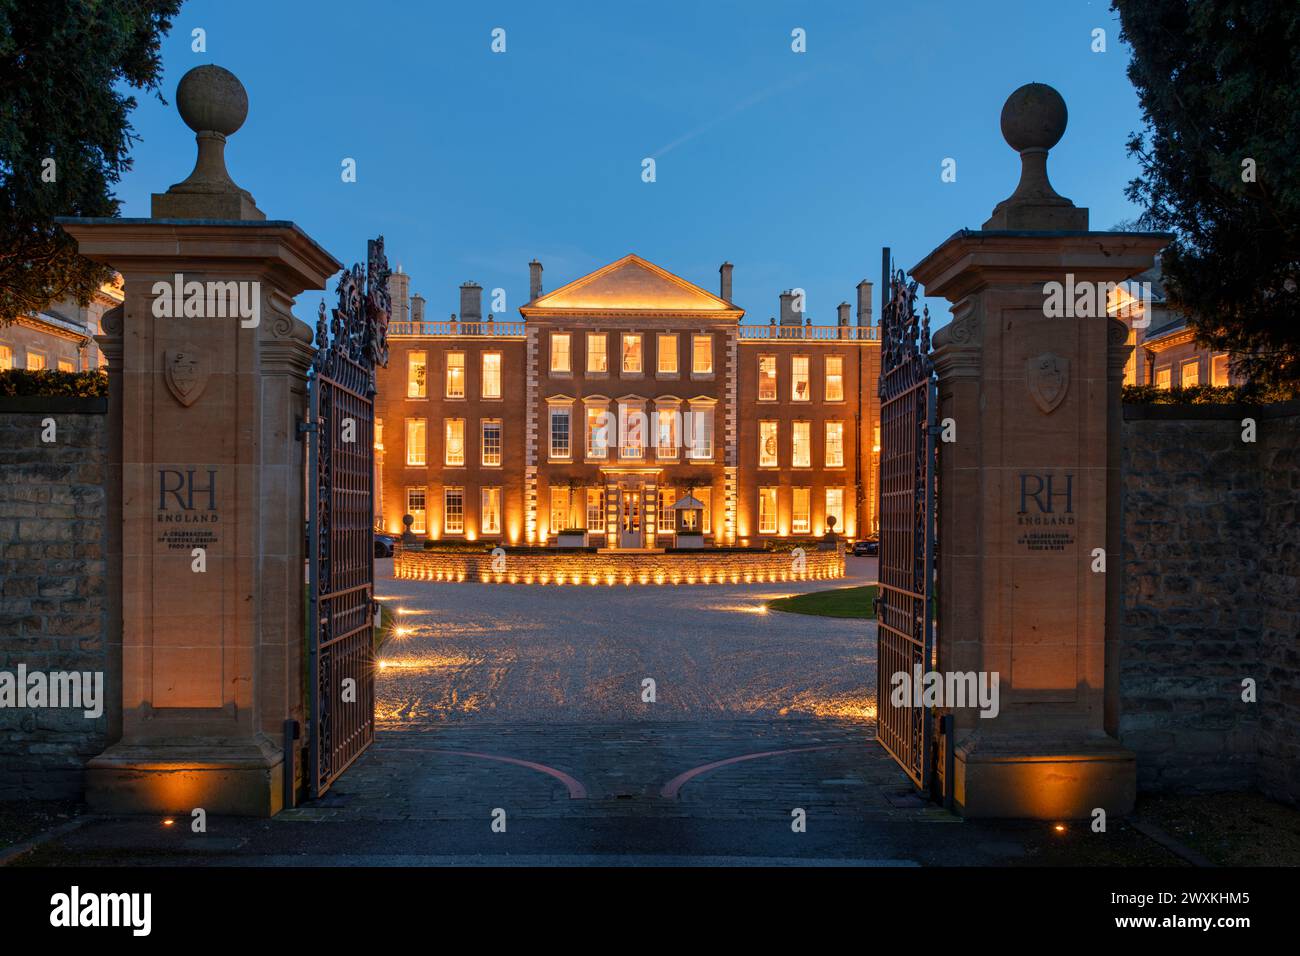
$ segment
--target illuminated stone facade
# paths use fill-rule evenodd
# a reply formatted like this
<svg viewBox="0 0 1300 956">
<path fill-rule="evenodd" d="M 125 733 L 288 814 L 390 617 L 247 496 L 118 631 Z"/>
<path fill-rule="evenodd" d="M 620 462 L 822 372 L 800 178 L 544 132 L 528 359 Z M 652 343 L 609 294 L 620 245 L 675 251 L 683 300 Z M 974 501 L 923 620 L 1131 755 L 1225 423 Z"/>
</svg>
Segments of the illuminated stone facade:
<svg viewBox="0 0 1300 956">
<path fill-rule="evenodd" d="M 871 317 L 869 282 L 859 284 L 857 324 L 850 324 L 848 303 L 840 305 L 835 324 L 815 326 L 803 316 L 796 293 L 782 293 L 780 318 L 763 325 L 741 323 L 745 311 L 731 301 L 731 264 L 722 265 L 717 296 L 633 254 L 549 293 L 541 292 L 541 263 L 530 263 L 530 301 L 519 309 L 523 321 L 506 322 L 481 312 L 482 289 L 472 282 L 462 285 L 460 314 L 442 322 L 425 321 L 423 298 L 409 296 L 409 277 L 399 272 L 390 279 L 394 308 L 388 366 L 379 375 L 376 523 L 398 534 L 408 513 L 416 536 L 436 540 L 498 541 L 504 545 L 561 543 L 637 552 L 677 546 L 680 531 L 700 530 L 705 545 L 757 545 L 766 540 L 822 537 L 830 526 L 848 537 L 865 536 L 876 528 L 879 342 Z M 703 514 L 684 518 L 672 507 L 689 494 L 704 505 Z"/>
<path fill-rule="evenodd" d="M 1188 325 L 1186 316 L 1170 307 L 1166 298 L 1158 258 L 1155 266 L 1130 280 L 1138 288 L 1118 288 L 1108 299 L 1108 313 L 1125 323 L 1128 330 L 1127 344 L 1133 346 L 1124 370 L 1124 385 L 1152 385 L 1165 389 L 1203 385 L 1224 386 L 1244 384 L 1242 377 L 1232 371 L 1229 352 L 1209 350 L 1196 343 L 1193 331 Z"/>
<path fill-rule="evenodd" d="M 114 283 L 102 285 L 85 307 L 69 297 L 54 303 L 40 313 L 13 317 L 9 322 L 0 322 L 0 372 L 11 369 L 52 370 L 75 372 L 94 370 L 106 365 L 106 361 L 94 338 L 102 332 L 101 323 L 105 312 L 122 304 L 124 298 L 119 276 Z"/>
</svg>

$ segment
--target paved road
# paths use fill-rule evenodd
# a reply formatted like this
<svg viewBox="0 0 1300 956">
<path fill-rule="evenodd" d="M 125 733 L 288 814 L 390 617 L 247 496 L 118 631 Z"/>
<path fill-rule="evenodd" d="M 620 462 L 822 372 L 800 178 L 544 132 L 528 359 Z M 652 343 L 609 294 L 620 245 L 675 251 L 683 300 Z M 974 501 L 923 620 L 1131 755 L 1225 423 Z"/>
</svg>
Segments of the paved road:
<svg viewBox="0 0 1300 956">
<path fill-rule="evenodd" d="M 405 634 L 383 648 L 377 688 L 377 717 L 385 729 L 425 729 L 432 723 L 463 721 L 567 722 L 809 717 L 871 720 L 875 711 L 875 623 L 761 611 L 766 600 L 788 594 L 864 583 L 875 578 L 875 559 L 849 558 L 848 580 L 775 585 L 598 587 L 453 584 L 392 580 L 389 561 L 379 562 L 377 593 L 398 609 Z M 654 703 L 643 700 L 645 680 L 654 680 Z"/>
<path fill-rule="evenodd" d="M 903 774 L 874 740 L 875 625 L 868 622 L 758 612 L 766 600 L 786 594 L 874 581 L 875 559 L 849 559 L 849 580 L 798 584 L 677 587 L 542 587 L 393 581 L 382 561 L 378 594 L 406 612 L 399 617 L 409 631 L 385 646 L 377 687 L 376 743 L 322 797 L 264 822 L 220 820 L 206 838 L 161 834 L 128 820 L 98 820 L 51 849 L 87 862 L 112 861 L 267 864 L 508 863 L 742 863 L 837 862 L 889 865 L 1004 862 L 1024 852 L 1018 845 L 953 824 L 957 819 L 919 798 Z M 655 681 L 655 702 L 643 700 L 643 679 Z M 490 826 L 497 812 L 504 813 L 505 833 Z"/>
</svg>

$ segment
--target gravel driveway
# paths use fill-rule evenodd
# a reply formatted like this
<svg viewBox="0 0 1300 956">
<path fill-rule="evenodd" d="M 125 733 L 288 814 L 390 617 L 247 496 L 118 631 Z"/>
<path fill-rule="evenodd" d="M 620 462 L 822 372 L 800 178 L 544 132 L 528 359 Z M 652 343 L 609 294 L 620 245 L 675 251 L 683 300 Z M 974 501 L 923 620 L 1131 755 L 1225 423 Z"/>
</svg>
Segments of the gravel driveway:
<svg viewBox="0 0 1300 956">
<path fill-rule="evenodd" d="M 432 583 L 391 579 L 391 561 L 376 562 L 377 594 L 398 610 L 404 633 L 381 650 L 376 707 L 381 726 L 393 730 L 446 721 L 533 721 L 542 722 L 733 719 L 739 717 L 811 717 L 860 719 L 875 716 L 875 623 L 761 611 L 764 601 L 784 595 L 867 583 L 875 579 L 876 559 L 849 557 L 846 580 L 724 586 L 545 586 Z M 654 703 L 643 701 L 643 680 L 654 680 Z"/>
</svg>

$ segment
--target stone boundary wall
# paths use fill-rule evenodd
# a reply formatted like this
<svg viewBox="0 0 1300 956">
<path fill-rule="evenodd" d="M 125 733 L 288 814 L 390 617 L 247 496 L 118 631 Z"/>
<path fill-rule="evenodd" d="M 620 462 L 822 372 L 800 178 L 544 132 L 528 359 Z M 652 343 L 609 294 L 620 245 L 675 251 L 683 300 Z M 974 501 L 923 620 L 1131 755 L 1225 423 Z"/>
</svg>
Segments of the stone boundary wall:
<svg viewBox="0 0 1300 956">
<path fill-rule="evenodd" d="M 1179 791 L 1257 789 L 1279 800 L 1300 803 L 1300 500 L 1300 401 L 1268 406 L 1124 406 L 1122 466 L 1124 547 L 1124 576 L 1120 648 L 1120 741 L 1138 754 L 1139 784 L 1143 789 Z M 1256 682 L 1257 703 L 1242 702 L 1243 679 Z M 1256 442 L 1243 442 L 1243 419 L 1256 422 Z"/>
<path fill-rule="evenodd" d="M 398 547 L 394 556 L 394 578 L 451 582 L 468 581 L 511 584 L 649 585 L 770 583 L 788 581 L 843 578 L 846 564 L 842 549 L 805 551 L 801 563 L 791 552 L 744 551 L 648 552 L 601 553 L 592 551 L 507 552 L 502 563 L 494 565 L 494 556 L 487 552 L 460 552 Z"/>
<path fill-rule="evenodd" d="M 79 797 L 82 789 L 84 763 L 108 745 L 112 723 L 120 710 L 120 686 L 109 662 L 106 536 L 110 513 L 107 496 L 109 430 L 106 399 L 0 397 L 0 800 Z M 5 684 L 16 681 L 22 667 L 27 673 L 78 672 L 102 675 L 101 715 L 87 718 L 83 709 L 18 706 L 4 699 Z M 55 442 L 42 441 L 47 419 L 53 420 Z"/>
</svg>

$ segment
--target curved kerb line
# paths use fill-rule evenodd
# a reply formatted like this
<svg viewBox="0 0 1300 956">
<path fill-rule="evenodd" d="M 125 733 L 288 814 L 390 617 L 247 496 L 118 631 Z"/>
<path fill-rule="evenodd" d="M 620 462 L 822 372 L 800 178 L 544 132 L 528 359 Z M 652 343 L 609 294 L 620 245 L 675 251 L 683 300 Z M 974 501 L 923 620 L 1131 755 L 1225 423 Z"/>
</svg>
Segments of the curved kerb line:
<svg viewBox="0 0 1300 956">
<path fill-rule="evenodd" d="M 700 766 L 687 771 L 670 780 L 661 790 L 661 796 L 668 799 L 674 799 L 685 784 L 696 777 L 722 767 L 759 758 L 805 752 L 833 749 L 857 745 L 850 743 L 837 744 L 759 752 L 725 759 Z"/>
<path fill-rule="evenodd" d="M 543 764 L 504 756 L 475 752 L 442 749 L 393 747 L 380 747 L 375 749 L 385 752 L 413 752 L 463 756 L 512 764 L 544 773 L 562 782 L 568 790 L 570 799 L 587 799 L 587 790 L 582 783 L 560 770 Z"/>
</svg>

